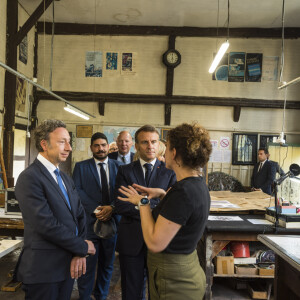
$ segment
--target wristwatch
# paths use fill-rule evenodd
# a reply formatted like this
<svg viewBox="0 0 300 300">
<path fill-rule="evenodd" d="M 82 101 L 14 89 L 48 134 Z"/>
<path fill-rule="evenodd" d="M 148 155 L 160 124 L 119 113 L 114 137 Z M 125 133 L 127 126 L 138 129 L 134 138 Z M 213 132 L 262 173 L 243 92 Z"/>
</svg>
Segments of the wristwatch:
<svg viewBox="0 0 300 300">
<path fill-rule="evenodd" d="M 138 204 L 138 208 L 139 210 L 141 205 L 142 206 L 149 205 L 150 204 L 150 200 L 146 197 L 148 196 L 144 196 L 139 202 Z"/>
</svg>

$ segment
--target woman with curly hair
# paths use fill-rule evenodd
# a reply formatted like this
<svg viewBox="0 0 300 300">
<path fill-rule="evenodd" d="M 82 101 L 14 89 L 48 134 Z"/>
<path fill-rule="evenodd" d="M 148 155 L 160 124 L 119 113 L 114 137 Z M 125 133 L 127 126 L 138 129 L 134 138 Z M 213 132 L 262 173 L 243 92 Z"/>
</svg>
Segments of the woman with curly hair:
<svg viewBox="0 0 300 300">
<path fill-rule="evenodd" d="M 144 239 L 148 248 L 148 255 L 149 285 L 151 300 L 161 299 L 168 300 L 197 300 L 202 299 L 205 291 L 205 275 L 199 263 L 196 248 L 205 228 L 209 213 L 210 203 L 210 196 L 204 178 L 199 175 L 199 170 L 208 162 L 212 149 L 208 131 L 196 123 L 192 124 L 184 123 L 169 131 L 167 141 L 167 147 L 165 155 L 166 167 L 175 171 L 178 182 L 167 192 L 161 189 L 148 188 L 137 185 L 130 186 L 126 188 L 121 186 L 120 191 L 125 197 L 117 197 L 121 200 L 129 201 L 139 208 Z M 161 201 L 151 212 L 149 200 L 154 197 L 160 197 Z"/>
</svg>

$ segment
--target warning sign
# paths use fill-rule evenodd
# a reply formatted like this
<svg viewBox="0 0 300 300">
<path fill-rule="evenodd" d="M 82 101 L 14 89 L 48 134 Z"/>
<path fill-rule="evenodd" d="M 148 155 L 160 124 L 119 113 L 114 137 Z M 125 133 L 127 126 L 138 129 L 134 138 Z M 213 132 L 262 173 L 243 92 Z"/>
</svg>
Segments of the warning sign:
<svg viewBox="0 0 300 300">
<path fill-rule="evenodd" d="M 229 149 L 230 142 L 230 138 L 228 137 L 221 137 L 220 140 L 220 148 L 223 149 Z"/>
</svg>

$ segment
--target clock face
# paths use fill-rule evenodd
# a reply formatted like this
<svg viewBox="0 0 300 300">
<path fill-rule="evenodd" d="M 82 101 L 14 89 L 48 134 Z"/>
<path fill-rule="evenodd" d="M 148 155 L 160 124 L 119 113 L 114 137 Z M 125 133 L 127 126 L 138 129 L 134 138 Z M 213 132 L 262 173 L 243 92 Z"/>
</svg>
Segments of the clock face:
<svg viewBox="0 0 300 300">
<path fill-rule="evenodd" d="M 167 54 L 167 58 L 166 56 L 168 62 L 172 64 L 176 63 L 178 61 L 178 57 L 177 53 L 173 52 L 171 52 Z"/>
<path fill-rule="evenodd" d="M 169 49 L 163 54 L 163 58 L 162 60 L 164 64 L 168 67 L 174 68 L 178 66 L 181 62 L 181 56 L 179 52 L 175 49 Z"/>
</svg>

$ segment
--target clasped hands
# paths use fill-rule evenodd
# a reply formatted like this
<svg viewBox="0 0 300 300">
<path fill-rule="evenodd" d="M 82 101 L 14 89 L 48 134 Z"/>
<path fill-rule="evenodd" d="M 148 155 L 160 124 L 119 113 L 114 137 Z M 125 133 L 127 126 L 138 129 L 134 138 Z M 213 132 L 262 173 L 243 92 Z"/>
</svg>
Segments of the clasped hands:
<svg viewBox="0 0 300 300">
<path fill-rule="evenodd" d="M 147 196 L 149 200 L 153 198 L 158 198 L 162 199 L 165 196 L 166 192 L 165 190 L 158 188 L 151 188 L 145 187 L 135 184 L 134 183 L 131 187 L 130 185 L 127 187 L 122 186 L 119 188 L 119 192 L 126 197 L 126 198 L 119 196 L 118 197 L 119 200 L 124 201 L 130 202 L 135 205 L 138 205 L 139 201 L 145 196 Z M 140 192 L 141 194 L 137 193 Z"/>
<path fill-rule="evenodd" d="M 71 261 L 70 268 L 71 278 L 73 279 L 77 279 L 86 273 L 86 257 L 84 257 L 74 256 Z M 88 244 L 88 255 L 95 255 L 96 251 L 96 250 L 93 243 L 91 241 L 87 240 L 84 241 Z"/>
<path fill-rule="evenodd" d="M 109 205 L 105 205 L 107 206 L 98 206 L 94 212 L 97 219 L 99 219 L 101 221 L 107 221 L 111 218 L 113 210 L 113 208 Z"/>
</svg>

